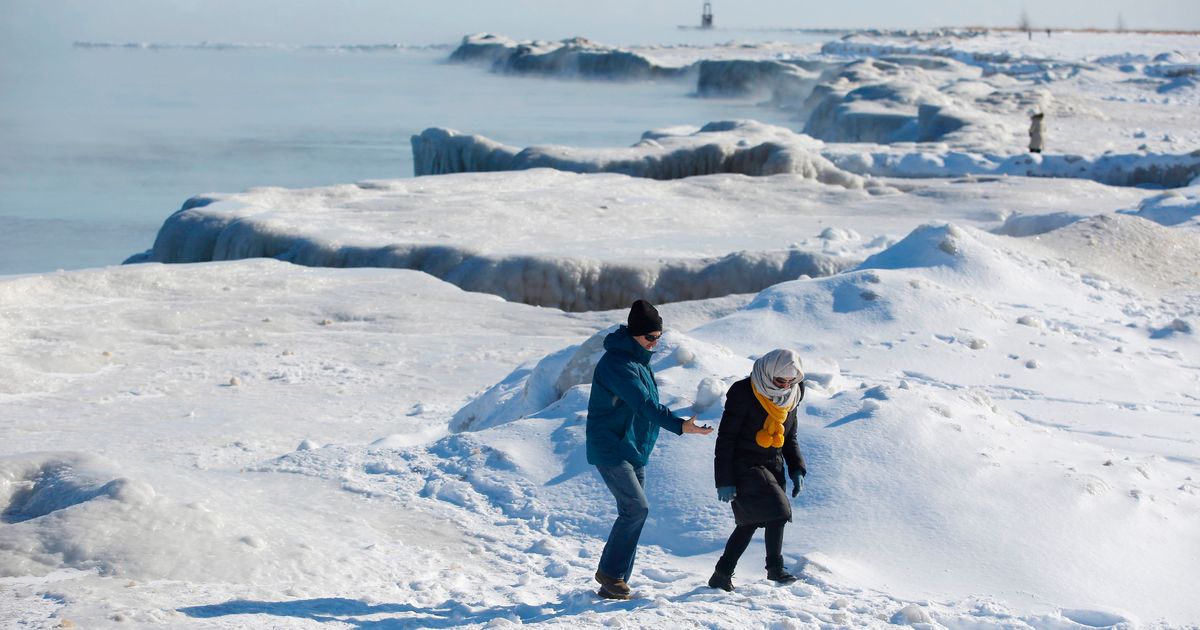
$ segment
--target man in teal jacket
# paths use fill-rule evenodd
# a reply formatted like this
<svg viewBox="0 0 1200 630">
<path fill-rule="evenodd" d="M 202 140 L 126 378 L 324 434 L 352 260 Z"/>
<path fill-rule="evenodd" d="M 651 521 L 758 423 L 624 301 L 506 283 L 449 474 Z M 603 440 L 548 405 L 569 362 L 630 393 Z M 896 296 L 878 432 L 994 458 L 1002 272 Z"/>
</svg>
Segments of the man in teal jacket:
<svg viewBox="0 0 1200 630">
<path fill-rule="evenodd" d="M 595 578 L 601 584 L 600 596 L 613 599 L 627 599 L 631 596 L 628 581 L 631 575 L 638 541 L 649 510 L 644 490 L 645 481 L 644 470 L 662 427 L 676 434 L 690 433 L 708 435 L 713 428 L 695 425 L 695 416 L 685 420 L 660 403 L 658 390 L 649 364 L 652 352 L 662 334 L 662 320 L 655 308 L 645 300 L 637 300 L 631 307 L 627 324 L 607 336 L 604 342 L 605 353 L 595 368 L 588 408 L 586 449 L 588 462 L 596 467 L 617 502 L 618 515 L 603 551 Z"/>
</svg>

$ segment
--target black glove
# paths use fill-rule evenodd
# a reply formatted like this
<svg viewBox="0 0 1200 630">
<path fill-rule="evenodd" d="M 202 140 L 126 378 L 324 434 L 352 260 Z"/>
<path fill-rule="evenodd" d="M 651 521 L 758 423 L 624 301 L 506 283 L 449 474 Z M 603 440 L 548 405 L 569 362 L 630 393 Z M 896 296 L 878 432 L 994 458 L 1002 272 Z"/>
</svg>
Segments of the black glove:
<svg viewBox="0 0 1200 630">
<path fill-rule="evenodd" d="M 798 472 L 792 476 L 793 485 L 793 489 L 791 495 L 792 497 L 796 497 L 802 491 L 805 474 Z"/>
</svg>

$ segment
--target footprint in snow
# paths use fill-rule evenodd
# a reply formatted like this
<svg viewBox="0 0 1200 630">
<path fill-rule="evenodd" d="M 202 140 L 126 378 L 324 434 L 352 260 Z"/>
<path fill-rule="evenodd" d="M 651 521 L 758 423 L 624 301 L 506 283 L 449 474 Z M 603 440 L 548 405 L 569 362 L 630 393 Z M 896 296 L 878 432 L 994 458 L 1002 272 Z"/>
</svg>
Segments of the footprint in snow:
<svg viewBox="0 0 1200 630">
<path fill-rule="evenodd" d="M 668 571 L 656 568 L 649 568 L 642 571 L 642 574 L 649 579 L 661 583 L 670 583 L 678 581 L 688 576 L 688 574 L 675 571 Z"/>
<path fill-rule="evenodd" d="M 1061 611 L 1063 617 L 1082 626 L 1097 628 L 1108 628 L 1129 622 L 1130 621 L 1120 614 L 1111 612 L 1083 609 L 1065 609 Z"/>
</svg>

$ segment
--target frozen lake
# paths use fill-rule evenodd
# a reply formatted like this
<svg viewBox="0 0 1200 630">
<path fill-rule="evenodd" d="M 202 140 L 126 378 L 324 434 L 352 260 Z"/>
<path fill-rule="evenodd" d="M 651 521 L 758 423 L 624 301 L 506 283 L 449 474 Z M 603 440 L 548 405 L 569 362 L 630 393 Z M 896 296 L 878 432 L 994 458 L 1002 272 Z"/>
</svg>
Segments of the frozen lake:
<svg viewBox="0 0 1200 630">
<path fill-rule="evenodd" d="M 787 115 L 743 101 L 688 98 L 695 82 L 673 81 L 627 83 L 550 80 L 493 75 L 476 66 L 444 63 L 457 42 L 441 47 L 341 47 L 152 45 L 91 47 L 66 44 L 13 50 L 0 61 L 0 180 L 0 275 L 112 265 L 149 246 L 164 218 L 191 195 L 207 192 L 234 192 L 257 186 L 300 187 L 413 176 L 410 136 L 430 126 L 457 128 L 517 145 L 552 143 L 585 147 L 628 146 L 651 128 L 745 116 L 788 125 Z M 670 41 L 727 41 L 730 32 L 677 31 Z M 738 32 L 737 37 L 819 41 L 828 35 Z"/>
</svg>

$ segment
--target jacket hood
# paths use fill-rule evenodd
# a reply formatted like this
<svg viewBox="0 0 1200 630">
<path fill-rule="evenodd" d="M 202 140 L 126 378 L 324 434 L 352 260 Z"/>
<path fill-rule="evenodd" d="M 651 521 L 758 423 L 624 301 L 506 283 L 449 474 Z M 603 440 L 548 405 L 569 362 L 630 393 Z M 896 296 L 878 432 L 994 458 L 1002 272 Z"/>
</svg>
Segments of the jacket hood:
<svg viewBox="0 0 1200 630">
<path fill-rule="evenodd" d="M 645 365 L 649 364 L 652 353 L 641 346 L 633 337 L 625 325 L 620 325 L 618 329 L 607 335 L 604 340 L 603 346 L 606 351 L 625 354 L 629 355 L 632 359 Z"/>
</svg>

